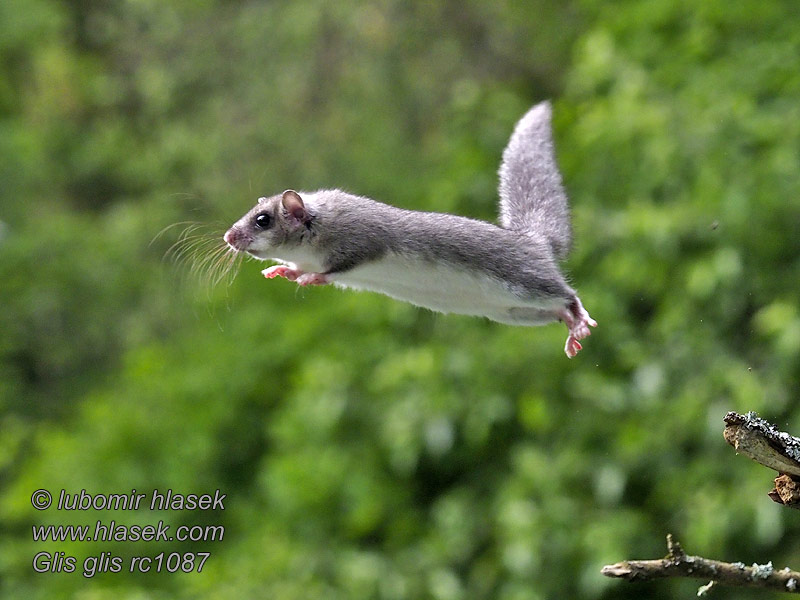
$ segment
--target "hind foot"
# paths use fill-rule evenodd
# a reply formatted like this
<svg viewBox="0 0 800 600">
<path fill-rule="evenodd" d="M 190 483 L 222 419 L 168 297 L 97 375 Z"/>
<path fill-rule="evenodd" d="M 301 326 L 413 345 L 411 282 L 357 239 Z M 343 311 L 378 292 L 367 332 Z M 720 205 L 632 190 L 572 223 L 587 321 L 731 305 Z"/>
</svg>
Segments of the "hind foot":
<svg viewBox="0 0 800 600">
<path fill-rule="evenodd" d="M 582 348 L 579 340 L 583 339 L 591 334 L 589 327 L 597 327 L 597 322 L 587 313 L 577 295 L 574 299 L 559 315 L 568 327 L 569 333 L 565 346 L 565 353 L 569 358 L 573 358 Z"/>
</svg>

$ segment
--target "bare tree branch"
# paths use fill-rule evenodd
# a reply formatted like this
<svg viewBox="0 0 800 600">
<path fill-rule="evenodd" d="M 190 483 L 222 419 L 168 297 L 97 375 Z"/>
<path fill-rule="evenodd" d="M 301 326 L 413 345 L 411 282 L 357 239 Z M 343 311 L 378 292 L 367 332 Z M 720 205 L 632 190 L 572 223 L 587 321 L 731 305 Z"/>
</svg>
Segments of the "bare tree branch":
<svg viewBox="0 0 800 600">
<path fill-rule="evenodd" d="M 647 581 L 660 578 L 677 577 L 707 579 L 711 582 L 699 589 L 698 596 L 706 595 L 713 585 L 718 584 L 733 586 L 766 588 L 791 593 L 800 593 L 800 573 L 786 568 L 776 572 L 771 562 L 763 565 L 755 564 L 749 567 L 740 562 L 728 563 L 686 554 L 669 533 L 667 539 L 668 554 L 665 558 L 656 560 L 630 560 L 603 567 L 601 571 L 603 575 L 625 579 L 629 581 Z M 779 472 L 774 489 L 768 494 L 775 502 L 794 508 L 800 508 L 800 439 L 780 430 L 753 412 L 743 414 L 729 412 L 724 418 L 726 425 L 723 435 L 728 443 L 741 453 L 761 464 Z"/>
<path fill-rule="evenodd" d="M 688 555 L 684 552 L 679 543 L 675 542 L 670 533 L 667 537 L 668 554 L 664 559 L 650 560 L 638 560 L 624 561 L 603 567 L 601 571 L 603 575 L 625 579 L 629 581 L 647 581 L 660 578 L 677 577 L 707 579 L 722 585 L 767 588 L 790 593 L 800 593 L 800 573 L 789 569 L 775 570 L 771 562 L 764 565 L 754 564 L 748 567 L 742 563 L 729 563 Z M 711 586 L 702 586 L 703 594 Z"/>
<path fill-rule="evenodd" d="M 750 412 L 743 415 L 730 411 L 724 418 L 726 425 L 723 435 L 727 442 L 733 446 L 737 452 L 745 455 L 759 463 L 780 473 L 779 477 L 775 479 L 775 488 L 767 494 L 776 502 L 794 508 L 800 508 L 800 439 L 778 429 L 767 421 L 758 417 L 756 413 Z"/>
</svg>

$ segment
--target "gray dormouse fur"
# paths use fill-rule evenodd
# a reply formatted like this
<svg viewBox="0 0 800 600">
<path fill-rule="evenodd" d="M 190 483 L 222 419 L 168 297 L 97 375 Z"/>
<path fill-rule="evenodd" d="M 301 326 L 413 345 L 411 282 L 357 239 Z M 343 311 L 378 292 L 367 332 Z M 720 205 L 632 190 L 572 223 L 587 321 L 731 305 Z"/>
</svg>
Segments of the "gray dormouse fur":
<svg viewBox="0 0 800 600">
<path fill-rule="evenodd" d="M 554 256 L 561 261 L 570 250 L 572 235 L 568 203 L 554 154 L 551 132 L 551 106 L 547 101 L 532 108 L 517 124 L 504 153 L 499 173 L 500 221 L 504 228 L 521 233 L 535 240 L 545 238 L 550 245 Z"/>
<path fill-rule="evenodd" d="M 557 261 L 564 258 L 571 244 L 569 209 L 554 156 L 550 130 L 551 108 L 547 102 L 533 107 L 518 123 L 505 151 L 500 169 L 500 227 L 486 222 L 448 214 L 405 210 L 338 190 L 323 190 L 310 193 L 289 191 L 261 200 L 225 234 L 225 241 L 234 249 L 264 260 L 271 259 L 284 264 L 264 270 L 265 277 L 283 276 L 302 285 L 333 283 L 341 286 L 376 291 L 438 311 L 485 316 L 497 321 L 521 325 L 536 325 L 563 319 L 570 331 L 565 352 L 572 357 L 581 347 L 578 340 L 589 335 L 588 325 L 596 325 L 560 272 Z"/>
</svg>

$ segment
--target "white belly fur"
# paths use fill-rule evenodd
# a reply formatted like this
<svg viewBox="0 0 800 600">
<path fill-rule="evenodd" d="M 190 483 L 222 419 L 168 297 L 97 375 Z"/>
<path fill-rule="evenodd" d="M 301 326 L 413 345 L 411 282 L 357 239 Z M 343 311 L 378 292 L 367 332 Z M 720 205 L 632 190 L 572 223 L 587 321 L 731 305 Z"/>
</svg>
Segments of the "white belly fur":
<svg viewBox="0 0 800 600">
<path fill-rule="evenodd" d="M 390 256 L 355 268 L 343 273 L 338 273 L 330 276 L 334 283 L 340 286 L 377 292 L 436 311 L 488 317 L 493 320 L 520 325 L 538 325 L 558 319 L 557 310 L 564 307 L 562 302 L 543 302 L 527 301 L 512 293 L 507 286 L 498 280 L 480 272 L 474 273 L 448 265 L 433 264 L 404 257 Z"/>
</svg>

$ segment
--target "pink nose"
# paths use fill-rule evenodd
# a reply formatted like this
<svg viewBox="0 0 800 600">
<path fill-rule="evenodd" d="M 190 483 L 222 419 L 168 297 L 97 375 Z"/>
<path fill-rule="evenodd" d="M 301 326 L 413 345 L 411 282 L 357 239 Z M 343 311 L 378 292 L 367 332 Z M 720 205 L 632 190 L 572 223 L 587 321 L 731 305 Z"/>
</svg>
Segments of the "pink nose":
<svg viewBox="0 0 800 600">
<path fill-rule="evenodd" d="M 235 243 L 236 237 L 234 230 L 230 229 L 224 234 L 223 238 L 226 243 L 233 248 L 236 249 Z"/>
</svg>

